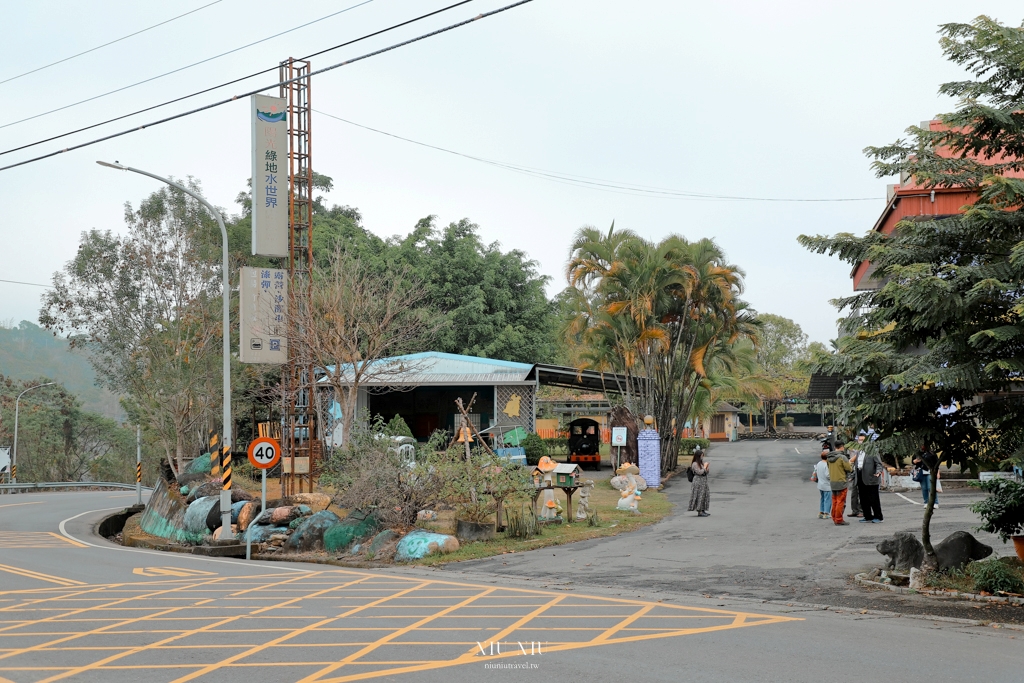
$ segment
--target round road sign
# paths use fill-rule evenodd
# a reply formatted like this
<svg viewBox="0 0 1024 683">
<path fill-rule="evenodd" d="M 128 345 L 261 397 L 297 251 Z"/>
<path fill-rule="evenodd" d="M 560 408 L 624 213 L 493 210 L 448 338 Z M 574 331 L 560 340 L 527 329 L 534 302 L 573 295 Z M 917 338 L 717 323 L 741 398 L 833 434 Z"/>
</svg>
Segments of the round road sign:
<svg viewBox="0 0 1024 683">
<path fill-rule="evenodd" d="M 260 437 L 250 443 L 248 450 L 248 459 L 252 465 L 260 469 L 269 469 L 279 462 L 281 455 L 281 448 L 278 442 L 274 439 L 267 437 Z"/>
</svg>

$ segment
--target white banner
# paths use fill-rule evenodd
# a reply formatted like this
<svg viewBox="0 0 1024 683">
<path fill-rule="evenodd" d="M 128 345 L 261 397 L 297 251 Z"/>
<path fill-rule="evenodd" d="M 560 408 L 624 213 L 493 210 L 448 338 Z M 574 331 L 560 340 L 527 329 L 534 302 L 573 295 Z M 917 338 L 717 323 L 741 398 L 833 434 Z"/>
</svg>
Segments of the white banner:
<svg viewBox="0 0 1024 683">
<path fill-rule="evenodd" d="M 286 316 L 287 294 L 287 271 L 282 269 L 243 267 L 240 272 L 240 360 L 244 363 L 259 363 L 282 364 L 287 362 L 287 326 Z"/>
<path fill-rule="evenodd" d="M 288 195 L 288 146 L 287 99 L 254 94 L 251 99 L 252 141 L 252 208 L 251 215 L 252 237 L 252 254 L 279 257 L 288 256 L 288 224 L 289 218 Z"/>
<path fill-rule="evenodd" d="M 10 448 L 0 448 L 0 472 L 4 472 L 9 470 L 11 460 L 10 457 Z"/>
</svg>

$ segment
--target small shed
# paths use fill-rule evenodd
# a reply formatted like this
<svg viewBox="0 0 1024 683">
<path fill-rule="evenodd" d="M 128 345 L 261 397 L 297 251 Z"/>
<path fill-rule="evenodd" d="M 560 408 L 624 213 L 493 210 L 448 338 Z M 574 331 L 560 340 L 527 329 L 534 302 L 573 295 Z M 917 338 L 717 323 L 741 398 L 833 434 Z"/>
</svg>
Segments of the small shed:
<svg viewBox="0 0 1024 683">
<path fill-rule="evenodd" d="M 711 420 L 708 438 L 712 441 L 732 441 L 736 440 L 739 426 L 739 409 L 727 403 L 723 402 L 716 406 L 716 411 Z"/>
</svg>

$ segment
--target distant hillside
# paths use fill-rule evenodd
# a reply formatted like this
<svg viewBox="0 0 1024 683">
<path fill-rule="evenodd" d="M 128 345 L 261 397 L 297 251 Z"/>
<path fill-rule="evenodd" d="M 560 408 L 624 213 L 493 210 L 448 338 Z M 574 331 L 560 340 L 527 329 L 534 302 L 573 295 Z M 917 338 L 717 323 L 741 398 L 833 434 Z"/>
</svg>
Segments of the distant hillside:
<svg viewBox="0 0 1024 683">
<path fill-rule="evenodd" d="M 9 328 L 0 324 L 0 374 L 19 380 L 29 380 L 44 377 L 60 382 L 80 399 L 84 409 L 118 420 L 125 418 L 116 396 L 107 390 L 95 385 L 95 373 L 85 356 L 71 350 L 67 339 L 57 338 L 39 326 L 23 320 L 18 326 Z"/>
</svg>

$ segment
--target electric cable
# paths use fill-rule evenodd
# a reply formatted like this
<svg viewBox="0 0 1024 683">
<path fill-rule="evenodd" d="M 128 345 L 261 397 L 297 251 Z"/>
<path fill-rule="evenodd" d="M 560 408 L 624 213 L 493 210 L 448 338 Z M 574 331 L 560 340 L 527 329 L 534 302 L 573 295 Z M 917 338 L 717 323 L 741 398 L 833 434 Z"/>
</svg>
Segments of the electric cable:
<svg viewBox="0 0 1024 683">
<path fill-rule="evenodd" d="M 320 18 L 219 54 L 127 85 L 65 105 L 11 122 L 0 125 L 0 129 L 6 128 L 39 118 L 112 95 L 174 74 L 217 59 L 292 32 L 370 3 L 375 0 L 364 0 L 364 1 Z M 272 71 L 275 67 L 270 68 L 230 82 L 233 83 Z"/>
<path fill-rule="evenodd" d="M 4 171 L 116 138 L 234 102 L 240 99 L 317 75 L 325 73 L 436 36 L 529 3 L 535 0 L 519 0 L 519 1 L 477 16 L 392 45 L 309 73 L 305 75 L 274 83 L 184 112 L 79 144 L 1 167 L 0 171 Z"/>
<path fill-rule="evenodd" d="M 1 156 L 98 127 L 156 109 L 250 79 L 256 76 L 271 72 L 280 67 L 275 66 L 266 69 L 182 96 L 154 105 L 77 129 L 5 150 L 0 152 Z M 304 60 L 353 44 L 419 21 L 467 3 L 474 0 L 461 0 L 456 3 L 360 37 L 300 58 Z"/>
<path fill-rule="evenodd" d="M 723 195 L 676 190 L 570 174 L 514 164 L 476 156 L 411 139 L 348 120 L 315 108 L 314 111 L 319 114 L 359 128 L 424 147 L 539 178 L 601 190 L 607 190 L 622 194 L 630 194 L 634 196 L 660 196 L 699 200 L 726 201 L 784 202 L 835 202 L 876 201 L 878 197 L 862 198 L 775 198 Z"/>
<path fill-rule="evenodd" d="M 0 81 L 1 85 L 65 62 L 114 44 L 174 21 L 220 3 L 224 0 L 214 0 L 214 1 L 202 6 L 158 23 L 113 40 L 75 54 Z"/>
<path fill-rule="evenodd" d="M 46 285 L 37 283 L 0 279 L 0 282 L 17 284 L 33 286 L 41 287 L 46 288 L 53 288 L 52 285 Z"/>
</svg>

